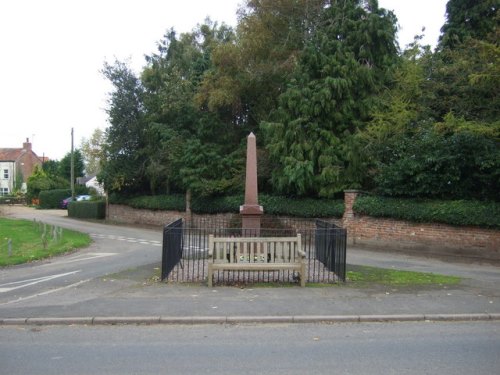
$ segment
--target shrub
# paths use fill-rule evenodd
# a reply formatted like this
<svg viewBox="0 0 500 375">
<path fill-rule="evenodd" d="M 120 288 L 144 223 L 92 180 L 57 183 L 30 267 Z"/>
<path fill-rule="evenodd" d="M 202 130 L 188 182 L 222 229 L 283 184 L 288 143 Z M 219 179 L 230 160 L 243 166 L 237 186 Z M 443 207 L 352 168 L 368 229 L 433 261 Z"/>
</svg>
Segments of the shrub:
<svg viewBox="0 0 500 375">
<path fill-rule="evenodd" d="M 461 226 L 476 226 L 488 228 L 500 228 L 500 203 L 496 202 L 472 201 L 458 200 L 454 201 L 434 200 L 402 199 L 373 196 L 362 196 L 357 198 L 353 208 L 356 213 L 377 217 L 385 217 L 406 220 L 414 222 L 435 222 Z"/>
<path fill-rule="evenodd" d="M 68 206 L 68 216 L 70 217 L 86 219 L 105 219 L 106 206 L 105 202 L 100 200 L 90 201 L 81 201 L 71 202 Z"/>
<path fill-rule="evenodd" d="M 146 209 L 153 210 L 164 210 L 185 211 L 185 199 L 183 195 L 179 194 L 175 194 L 173 195 L 142 196 L 141 196 L 130 199 L 124 202 L 122 200 L 118 200 L 119 202 L 124 203 L 134 208 Z"/>
<path fill-rule="evenodd" d="M 397 140 L 392 144 L 387 144 L 385 148 L 385 155 L 379 163 L 378 174 L 374 177 L 378 192 L 383 195 L 392 197 L 450 199 L 466 199 L 497 200 L 500 181 L 500 148 L 497 140 L 482 135 L 464 131 L 450 135 L 433 132 L 423 132 L 403 140 Z"/>
<path fill-rule="evenodd" d="M 61 200 L 71 196 L 71 189 L 55 189 L 53 190 L 44 190 L 39 193 L 39 200 L 40 208 L 47 209 L 55 208 L 59 208 Z"/>
<path fill-rule="evenodd" d="M 344 210 L 344 200 L 315 199 L 309 198 L 290 198 L 279 196 L 262 195 L 260 198 L 260 204 L 264 206 L 264 209 L 267 214 L 293 216 L 307 218 L 334 217 L 342 217 Z"/>
<path fill-rule="evenodd" d="M 336 200 L 301 198 L 301 199 L 261 194 L 259 197 L 259 202 L 264 208 L 265 213 L 271 215 L 283 215 L 308 218 L 325 217 L 342 217 L 344 210 L 344 204 L 343 200 Z M 244 199 L 244 195 L 236 195 L 232 196 L 228 196 L 193 198 L 191 205 L 192 212 L 202 214 L 231 213 L 239 213 L 240 207 L 243 203 Z M 170 210 L 185 211 L 185 200 L 184 195 L 162 195 L 160 196 L 144 196 L 132 198 L 125 200 L 116 198 L 112 201 L 128 205 L 134 208 L 138 208 L 154 210 Z"/>
<path fill-rule="evenodd" d="M 243 195 L 237 195 L 233 196 L 207 197 L 193 199 L 191 206 L 192 212 L 203 214 L 232 213 L 239 213 L 240 204 L 241 206 L 244 200 Z"/>
</svg>

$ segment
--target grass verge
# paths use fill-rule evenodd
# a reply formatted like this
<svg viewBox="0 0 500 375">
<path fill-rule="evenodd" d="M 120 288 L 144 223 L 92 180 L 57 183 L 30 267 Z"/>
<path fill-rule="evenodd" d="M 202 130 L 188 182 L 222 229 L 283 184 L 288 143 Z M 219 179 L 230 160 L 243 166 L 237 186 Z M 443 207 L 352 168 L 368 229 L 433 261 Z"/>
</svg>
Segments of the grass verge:
<svg viewBox="0 0 500 375">
<path fill-rule="evenodd" d="M 34 222 L 23 220 L 0 218 L 0 266 L 6 266 L 19 264 L 41 259 L 65 253 L 75 249 L 87 246 L 91 243 L 91 239 L 89 235 L 71 230 L 59 228 L 55 231 L 53 226 L 38 222 Z M 9 240 L 11 241 L 10 250 L 9 255 Z"/>
<path fill-rule="evenodd" d="M 393 286 L 415 286 L 438 285 L 455 285 L 461 282 L 461 278 L 454 276 L 448 276 L 439 274 L 397 270 L 355 265 L 348 265 L 347 269 L 347 281 L 352 284 L 357 285 L 375 284 Z"/>
</svg>

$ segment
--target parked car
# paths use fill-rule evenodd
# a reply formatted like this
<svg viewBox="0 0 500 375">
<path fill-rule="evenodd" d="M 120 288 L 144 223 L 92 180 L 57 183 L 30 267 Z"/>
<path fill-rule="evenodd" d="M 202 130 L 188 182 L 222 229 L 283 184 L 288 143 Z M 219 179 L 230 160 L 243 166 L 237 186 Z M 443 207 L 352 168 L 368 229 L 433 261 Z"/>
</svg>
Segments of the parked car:
<svg viewBox="0 0 500 375">
<path fill-rule="evenodd" d="M 65 209 L 69 208 L 68 207 L 68 204 L 73 200 L 72 197 L 70 197 L 63 199 L 60 203 L 60 208 Z"/>
<path fill-rule="evenodd" d="M 69 197 L 64 199 L 60 202 L 60 206 L 62 209 L 66 209 L 68 208 L 68 204 L 73 201 L 72 197 Z M 92 196 L 88 195 L 79 195 L 75 197 L 75 201 L 83 201 L 90 200 Z"/>
<path fill-rule="evenodd" d="M 89 195 L 80 195 L 76 196 L 76 201 L 83 201 L 90 200 L 91 198 L 91 196 Z"/>
</svg>

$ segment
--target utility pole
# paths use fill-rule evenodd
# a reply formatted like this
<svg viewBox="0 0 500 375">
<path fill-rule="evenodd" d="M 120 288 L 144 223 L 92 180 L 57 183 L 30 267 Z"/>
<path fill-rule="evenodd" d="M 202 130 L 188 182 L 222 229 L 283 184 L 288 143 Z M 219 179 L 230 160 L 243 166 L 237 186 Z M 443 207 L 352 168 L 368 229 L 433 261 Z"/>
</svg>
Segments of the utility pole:
<svg viewBox="0 0 500 375">
<path fill-rule="evenodd" d="M 71 132 L 71 188 L 72 200 L 76 199 L 75 198 L 75 188 L 74 169 L 74 130 L 72 127 Z"/>
</svg>

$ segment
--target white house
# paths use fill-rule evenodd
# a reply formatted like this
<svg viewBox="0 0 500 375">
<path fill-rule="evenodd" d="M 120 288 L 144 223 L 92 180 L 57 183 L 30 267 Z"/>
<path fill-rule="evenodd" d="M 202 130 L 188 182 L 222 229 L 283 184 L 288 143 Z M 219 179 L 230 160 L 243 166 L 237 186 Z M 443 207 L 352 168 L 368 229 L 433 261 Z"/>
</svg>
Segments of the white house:
<svg viewBox="0 0 500 375">
<path fill-rule="evenodd" d="M 33 172 L 35 165 L 41 167 L 43 160 L 36 155 L 32 150 L 32 145 L 27 138 L 22 148 L 0 148 L 0 195 L 5 195 L 13 193 L 18 187 L 15 183 L 20 183 L 22 192 L 26 190 L 26 182 Z"/>
<path fill-rule="evenodd" d="M 96 190 L 96 191 L 99 195 L 104 196 L 105 192 L 103 187 L 97 180 L 96 173 L 85 177 L 81 177 L 77 178 L 77 184 L 84 185 L 88 188 L 92 188 Z"/>
<path fill-rule="evenodd" d="M 15 161 L 10 161 L 6 160 L 4 161 L 0 161 L 0 195 L 7 195 L 14 191 L 15 185 L 16 174 Z"/>
</svg>

